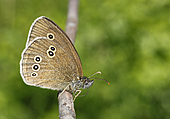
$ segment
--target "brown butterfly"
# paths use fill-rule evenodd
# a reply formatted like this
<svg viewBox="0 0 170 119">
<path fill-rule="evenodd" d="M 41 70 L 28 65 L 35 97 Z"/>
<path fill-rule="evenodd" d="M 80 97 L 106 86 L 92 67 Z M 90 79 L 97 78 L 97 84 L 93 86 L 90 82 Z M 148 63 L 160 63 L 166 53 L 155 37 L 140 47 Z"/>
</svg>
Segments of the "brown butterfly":
<svg viewBox="0 0 170 119">
<path fill-rule="evenodd" d="M 84 88 L 85 89 L 90 87 L 94 82 L 94 81 L 89 78 L 83 76 L 83 72 L 81 62 L 77 52 L 74 46 L 69 38 L 60 27 L 47 17 L 41 16 L 34 21 L 30 28 L 26 45 L 26 47 L 22 53 L 20 64 L 20 73 L 23 79 L 26 84 L 54 90 L 62 91 L 63 92 L 66 90 L 72 93 L 74 93 L 78 92 L 78 94 L 74 97 L 77 97 L 81 92 L 82 91 L 78 89 Z M 107 80 L 103 79 L 98 79 L 100 80 L 104 80 L 108 82 L 109 85 L 109 83 Z"/>
</svg>

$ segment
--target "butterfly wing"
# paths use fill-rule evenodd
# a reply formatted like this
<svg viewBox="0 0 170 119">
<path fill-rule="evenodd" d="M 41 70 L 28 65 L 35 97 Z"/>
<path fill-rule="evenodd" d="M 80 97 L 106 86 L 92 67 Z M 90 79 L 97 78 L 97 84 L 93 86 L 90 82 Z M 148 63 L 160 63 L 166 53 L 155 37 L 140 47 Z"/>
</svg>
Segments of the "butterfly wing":
<svg viewBox="0 0 170 119">
<path fill-rule="evenodd" d="M 24 49 L 20 63 L 20 72 L 23 79 L 26 84 L 31 85 L 38 86 L 44 88 L 52 89 L 57 90 L 63 90 L 70 82 L 75 80 L 75 81 L 80 79 L 77 77 L 83 77 L 83 74 L 81 62 L 77 52 L 74 47 L 68 36 L 66 35 L 62 29 L 51 20 L 45 17 L 38 17 L 31 26 L 28 37 L 26 45 L 26 48 Z"/>
<path fill-rule="evenodd" d="M 74 61 L 74 57 L 68 53 L 59 45 L 55 42 L 48 39 L 44 37 L 38 37 L 31 42 L 23 52 L 22 54 L 22 58 L 20 62 L 20 72 L 25 83 L 29 85 L 39 86 L 39 87 L 57 90 L 63 90 L 71 81 L 76 79 L 79 74 L 77 68 L 77 67 Z"/>
<path fill-rule="evenodd" d="M 76 64 L 78 71 L 79 75 L 77 76 L 82 77 L 83 77 L 83 72 L 81 62 L 77 52 L 74 46 L 69 38 L 63 30 L 54 22 L 48 18 L 43 16 L 42 16 L 38 18 L 33 22 L 33 23 L 30 28 L 29 33 L 27 40 L 26 46 L 28 46 L 30 42 L 34 40 L 35 38 L 40 37 L 45 37 L 47 38 L 49 34 L 53 34 L 54 35 L 54 39 L 53 41 L 55 42 L 63 48 L 67 53 L 73 57 L 74 57 L 74 61 L 72 61 Z"/>
</svg>

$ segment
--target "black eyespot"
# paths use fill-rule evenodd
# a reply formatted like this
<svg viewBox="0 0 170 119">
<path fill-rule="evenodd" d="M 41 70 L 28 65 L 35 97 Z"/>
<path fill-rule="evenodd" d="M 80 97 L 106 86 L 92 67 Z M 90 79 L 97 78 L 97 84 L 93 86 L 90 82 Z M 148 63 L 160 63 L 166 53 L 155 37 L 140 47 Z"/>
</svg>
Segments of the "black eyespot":
<svg viewBox="0 0 170 119">
<path fill-rule="evenodd" d="M 51 51 L 48 51 L 49 56 L 53 56 L 55 54 Z"/>
<path fill-rule="evenodd" d="M 51 39 L 53 39 L 53 35 L 49 34 L 51 35 L 47 36 Z"/>
<path fill-rule="evenodd" d="M 35 75 L 36 77 L 36 73 L 32 73 L 33 78 Z"/>
<path fill-rule="evenodd" d="M 31 75 L 31 77 L 37 77 L 39 75 L 35 72 L 34 71 Z"/>
<path fill-rule="evenodd" d="M 38 70 L 39 68 L 39 66 L 38 65 L 34 65 L 33 68 L 34 70 Z"/>
<path fill-rule="evenodd" d="M 49 48 L 53 51 L 55 51 L 55 47 L 53 47 Z"/>
<path fill-rule="evenodd" d="M 37 56 L 35 59 L 38 63 L 40 61 L 40 57 Z"/>
<path fill-rule="evenodd" d="M 34 60 L 36 63 L 40 63 L 42 59 L 40 56 L 36 56 L 35 55 Z"/>
<path fill-rule="evenodd" d="M 49 40 L 53 40 L 54 38 L 54 37 L 53 33 L 49 33 L 48 32 L 47 37 Z"/>
</svg>

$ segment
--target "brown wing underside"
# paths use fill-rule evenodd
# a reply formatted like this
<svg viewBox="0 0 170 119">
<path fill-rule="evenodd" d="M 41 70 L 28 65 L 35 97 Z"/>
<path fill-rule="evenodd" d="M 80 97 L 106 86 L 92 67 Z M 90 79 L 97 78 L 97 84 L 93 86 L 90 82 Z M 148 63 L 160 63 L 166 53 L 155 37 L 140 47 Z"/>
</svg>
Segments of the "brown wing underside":
<svg viewBox="0 0 170 119">
<path fill-rule="evenodd" d="M 64 51 L 70 55 L 70 56 L 74 58 L 72 59 L 73 61 L 76 65 L 78 71 L 78 75 L 79 77 L 83 77 L 83 72 L 81 62 L 77 52 L 74 46 L 69 38 L 61 28 L 51 20 L 48 18 L 44 17 L 40 17 L 36 19 L 32 25 L 29 32 L 29 36 L 28 37 L 26 46 L 28 46 L 30 42 L 34 40 L 35 38 L 40 37 L 47 37 L 47 33 L 53 33 L 55 35 L 55 39 L 53 41 L 57 44 L 64 49 Z"/>
<path fill-rule="evenodd" d="M 43 88 L 47 88 L 57 90 L 62 90 L 74 79 L 80 74 L 79 73 L 77 69 L 77 67 L 74 61 L 75 61 L 73 56 L 68 53 L 60 46 L 55 42 L 50 40 L 46 38 L 39 38 L 37 39 L 32 41 L 23 52 L 21 64 L 22 69 L 22 73 L 25 83 L 27 83 L 29 85 L 33 85 L 38 86 Z M 56 49 L 55 56 L 51 58 L 47 55 L 47 52 L 50 46 L 54 46 Z M 35 62 L 35 58 L 36 56 L 40 56 L 42 60 L 41 61 L 40 63 Z M 38 65 L 39 67 L 39 69 L 38 70 L 34 70 L 33 67 L 34 65 Z M 34 72 L 38 75 L 36 77 L 32 76 L 32 72 L 33 74 Z"/>
</svg>

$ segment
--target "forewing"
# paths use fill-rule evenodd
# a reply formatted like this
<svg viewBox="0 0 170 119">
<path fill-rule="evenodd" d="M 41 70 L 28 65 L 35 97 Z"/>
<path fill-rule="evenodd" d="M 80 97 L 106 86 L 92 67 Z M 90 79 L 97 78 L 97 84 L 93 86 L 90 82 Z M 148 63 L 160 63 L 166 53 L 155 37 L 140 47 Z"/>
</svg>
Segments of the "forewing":
<svg viewBox="0 0 170 119">
<path fill-rule="evenodd" d="M 59 46 L 68 54 L 73 58 L 72 60 L 76 65 L 77 71 L 78 69 L 77 77 L 83 77 L 83 72 L 81 62 L 77 52 L 74 46 L 69 38 L 61 28 L 51 20 L 48 18 L 43 16 L 38 18 L 33 22 L 33 24 L 31 26 L 28 37 L 26 45 L 26 48 L 35 38 L 40 37 L 46 37 L 47 39 L 47 35 L 50 33 L 54 34 L 55 39 L 53 41 Z M 75 80 L 77 80 L 76 78 Z"/>
</svg>

